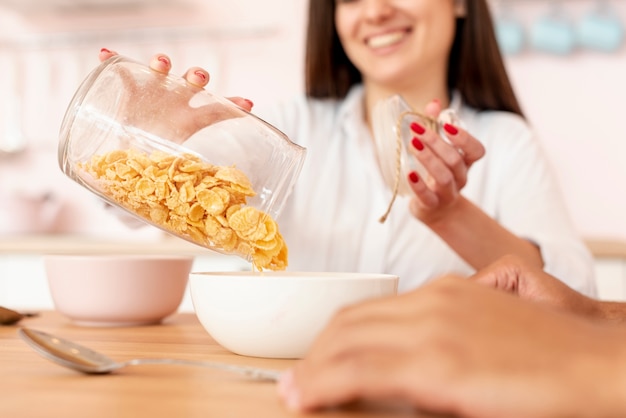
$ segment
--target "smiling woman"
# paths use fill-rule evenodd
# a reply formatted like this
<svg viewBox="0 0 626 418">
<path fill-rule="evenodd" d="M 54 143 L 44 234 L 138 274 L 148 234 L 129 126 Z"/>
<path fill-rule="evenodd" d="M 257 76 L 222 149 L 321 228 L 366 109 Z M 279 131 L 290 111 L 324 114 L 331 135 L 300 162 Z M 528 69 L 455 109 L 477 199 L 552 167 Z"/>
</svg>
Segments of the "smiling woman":
<svg viewBox="0 0 626 418">
<path fill-rule="evenodd" d="M 413 288 L 435 276 L 448 272 L 471 273 L 510 252 L 546 269 L 583 292 L 594 294 L 591 257 L 569 221 L 554 175 L 538 141 L 525 120 L 500 54 L 486 0 L 325 0 L 310 3 L 306 50 L 306 95 L 263 116 L 308 150 L 307 162 L 280 222 L 290 247 L 291 267 L 303 270 L 319 269 L 387 272 L 399 275 L 401 291 Z M 393 191 L 381 179 L 380 157 L 372 141 L 371 115 L 376 104 L 394 95 L 400 95 L 412 109 L 435 118 L 445 107 L 455 109 L 462 123 L 441 125 L 439 130 L 413 124 L 407 152 L 425 167 L 428 174 L 408 173 L 411 195 L 399 198 L 384 226 L 377 223 Z M 396 148 L 396 142 L 390 140 L 388 147 Z M 323 251 L 310 252 L 313 245 Z"/>
</svg>

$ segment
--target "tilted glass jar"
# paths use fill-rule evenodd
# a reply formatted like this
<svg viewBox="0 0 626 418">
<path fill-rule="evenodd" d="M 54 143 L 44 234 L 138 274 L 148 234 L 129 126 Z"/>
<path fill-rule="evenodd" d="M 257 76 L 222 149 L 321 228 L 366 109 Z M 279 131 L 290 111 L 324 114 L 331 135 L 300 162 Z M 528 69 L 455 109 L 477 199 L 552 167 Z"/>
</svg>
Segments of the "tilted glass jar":
<svg viewBox="0 0 626 418">
<path fill-rule="evenodd" d="M 146 222 L 186 240 L 223 253 L 240 255 L 260 269 L 285 269 L 287 262 L 287 248 L 278 229 L 276 220 L 296 181 L 304 161 L 306 150 L 291 141 L 279 130 L 229 101 L 191 84 L 181 77 L 159 73 L 144 65 L 122 56 L 115 56 L 102 63 L 91 72 L 80 86 L 70 103 L 61 126 L 58 155 L 60 167 L 65 174 L 109 203 L 125 210 Z"/>
</svg>

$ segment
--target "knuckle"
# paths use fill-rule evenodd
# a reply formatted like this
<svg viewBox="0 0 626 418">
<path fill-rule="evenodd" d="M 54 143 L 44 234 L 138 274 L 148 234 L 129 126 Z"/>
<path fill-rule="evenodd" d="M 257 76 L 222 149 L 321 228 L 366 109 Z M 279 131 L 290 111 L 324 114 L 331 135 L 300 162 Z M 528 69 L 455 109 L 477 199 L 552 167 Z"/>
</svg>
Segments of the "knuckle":
<svg viewBox="0 0 626 418">
<path fill-rule="evenodd" d="M 464 165 L 464 161 L 460 153 L 455 151 L 449 155 L 449 156 L 447 160 L 448 164 L 449 165 L 454 168 L 457 169 Z"/>
<path fill-rule="evenodd" d="M 454 178 L 451 172 L 447 171 L 446 171 L 440 174 L 437 182 L 441 188 L 447 189 L 448 188 L 454 184 Z"/>
</svg>

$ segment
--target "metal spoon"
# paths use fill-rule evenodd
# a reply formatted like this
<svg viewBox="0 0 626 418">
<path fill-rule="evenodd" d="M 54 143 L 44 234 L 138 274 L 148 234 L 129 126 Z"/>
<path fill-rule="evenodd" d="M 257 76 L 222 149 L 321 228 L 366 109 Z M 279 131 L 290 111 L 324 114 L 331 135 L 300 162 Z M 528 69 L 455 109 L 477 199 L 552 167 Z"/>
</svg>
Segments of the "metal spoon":
<svg viewBox="0 0 626 418">
<path fill-rule="evenodd" d="M 107 374 L 126 366 L 146 364 L 160 364 L 202 366 L 244 375 L 253 379 L 276 382 L 280 376 L 280 371 L 223 363 L 178 359 L 156 358 L 150 358 L 134 359 L 123 362 L 117 362 L 104 355 L 86 347 L 41 331 L 23 327 L 18 330 L 20 337 L 36 350 L 40 354 L 46 358 L 63 366 L 88 374 Z"/>
</svg>

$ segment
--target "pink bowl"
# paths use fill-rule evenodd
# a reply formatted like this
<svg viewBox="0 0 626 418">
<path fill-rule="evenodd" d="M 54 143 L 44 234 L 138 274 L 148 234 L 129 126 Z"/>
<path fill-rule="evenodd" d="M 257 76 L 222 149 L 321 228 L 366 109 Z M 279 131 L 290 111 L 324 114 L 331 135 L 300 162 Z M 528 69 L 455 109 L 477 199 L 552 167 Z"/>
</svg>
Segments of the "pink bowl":
<svg viewBox="0 0 626 418">
<path fill-rule="evenodd" d="M 193 256 L 128 255 L 48 255 L 44 257 L 44 265 L 53 302 L 56 310 L 69 318 L 78 325 L 93 326 L 125 326 L 155 324 L 160 322 L 166 317 L 176 312 L 182 301 L 193 262 Z"/>
</svg>

